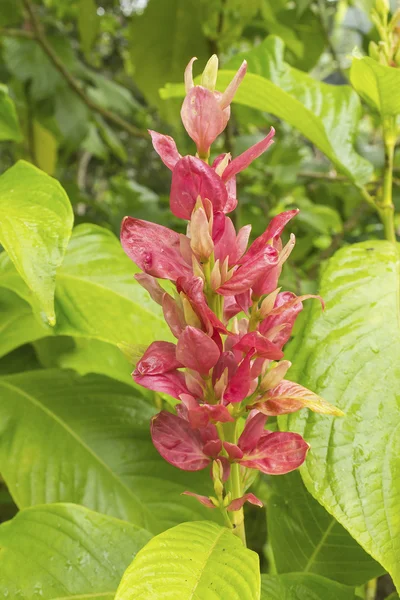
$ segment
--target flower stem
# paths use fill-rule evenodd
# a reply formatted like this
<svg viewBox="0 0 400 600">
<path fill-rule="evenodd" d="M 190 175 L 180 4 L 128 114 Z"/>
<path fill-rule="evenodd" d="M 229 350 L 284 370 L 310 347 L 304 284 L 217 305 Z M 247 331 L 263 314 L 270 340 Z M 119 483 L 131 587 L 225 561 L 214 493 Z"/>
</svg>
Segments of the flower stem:
<svg viewBox="0 0 400 600">
<path fill-rule="evenodd" d="M 394 224 L 394 208 L 392 200 L 393 174 L 393 164 L 395 140 L 389 132 L 385 137 L 386 160 L 384 178 L 382 200 L 378 205 L 378 211 L 384 227 L 385 236 L 388 241 L 395 242 L 396 240 Z"/>
<path fill-rule="evenodd" d="M 240 465 L 234 462 L 231 466 L 230 476 L 226 484 L 227 488 L 232 493 L 232 500 L 239 498 L 243 495 L 242 476 L 241 478 Z M 246 546 L 246 539 L 243 507 L 239 510 L 230 512 L 229 514 L 233 529 L 233 533 L 240 538 L 244 546 Z M 228 423 L 224 424 L 225 439 L 233 444 L 237 444 L 238 435 L 237 428 L 238 422 L 237 420 L 233 423 Z"/>
</svg>

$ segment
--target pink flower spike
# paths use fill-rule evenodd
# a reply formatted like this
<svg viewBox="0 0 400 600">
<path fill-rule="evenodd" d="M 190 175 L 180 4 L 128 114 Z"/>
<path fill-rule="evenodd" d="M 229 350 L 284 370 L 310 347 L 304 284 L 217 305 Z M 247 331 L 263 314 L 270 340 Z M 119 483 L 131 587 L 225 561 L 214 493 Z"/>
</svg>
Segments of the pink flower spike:
<svg viewBox="0 0 400 600">
<path fill-rule="evenodd" d="M 185 70 L 184 74 L 185 90 L 187 94 L 194 86 L 193 75 L 193 64 L 197 59 L 197 57 L 193 57 L 189 62 Z"/>
<path fill-rule="evenodd" d="M 177 358 L 186 367 L 194 370 L 204 375 L 208 374 L 210 370 L 217 362 L 220 356 L 220 351 L 216 343 L 204 332 L 194 327 L 187 326 L 178 339 L 176 354 Z"/>
<path fill-rule="evenodd" d="M 265 426 L 267 418 L 264 414 L 258 413 L 253 412 L 256 414 L 250 413 L 248 418 L 244 429 L 238 441 L 238 445 L 244 453 L 250 452 L 258 443 L 265 430 Z"/>
<path fill-rule="evenodd" d="M 148 130 L 150 134 L 152 139 L 152 143 L 155 150 L 160 157 L 164 164 L 172 171 L 178 161 L 181 157 L 177 149 L 175 142 L 171 136 L 161 134 L 152 130 Z"/>
<path fill-rule="evenodd" d="M 186 491 L 181 494 L 182 495 L 190 496 L 195 498 L 202 504 L 207 507 L 212 509 L 216 508 L 208 496 L 201 495 L 188 491 Z"/>
<path fill-rule="evenodd" d="M 230 105 L 235 95 L 237 90 L 245 75 L 247 70 L 247 61 L 244 60 L 236 73 L 234 77 L 225 90 L 222 95 L 219 101 L 220 106 L 223 110 Z"/>
<path fill-rule="evenodd" d="M 228 505 L 227 510 L 230 511 L 237 511 L 241 509 L 246 501 L 261 508 L 263 507 L 262 501 L 258 499 L 253 493 L 248 493 L 243 496 L 234 500 Z"/>
<path fill-rule="evenodd" d="M 134 381 L 141 386 L 156 392 L 167 394 L 177 399 L 183 394 L 188 393 L 188 390 L 185 383 L 185 378 L 183 373 L 178 371 L 172 371 L 164 374 L 146 375 L 140 375 L 135 372 L 133 374 Z"/>
<path fill-rule="evenodd" d="M 228 164 L 222 175 L 222 179 L 225 183 L 233 176 L 247 168 L 251 163 L 263 153 L 272 145 L 275 132 L 274 128 L 272 126 L 269 133 L 264 139 L 257 143 L 235 158 Z"/>
<path fill-rule="evenodd" d="M 152 276 L 145 273 L 138 273 L 133 276 L 139 284 L 148 292 L 153 300 L 157 303 L 161 305 L 163 301 L 163 297 L 166 292 L 160 285 L 155 277 Z"/>
<path fill-rule="evenodd" d="M 273 360 L 279 360 L 284 357 L 281 349 L 262 335 L 257 331 L 256 331 L 245 334 L 240 340 L 240 341 L 233 346 L 233 350 L 239 350 L 246 353 L 250 350 L 255 350 L 258 357 Z"/>
<path fill-rule="evenodd" d="M 191 267 L 185 262 L 180 253 L 180 238 L 179 234 L 163 226 L 130 217 L 125 217 L 122 223 L 121 232 L 121 240 L 122 246 L 126 254 L 146 273 L 155 277 L 175 281 L 178 277 L 191 275 Z"/>
<path fill-rule="evenodd" d="M 135 371 L 135 375 L 147 375 L 162 374 L 174 370 L 183 366 L 176 358 L 176 347 L 173 343 L 162 341 L 158 341 L 152 343 L 147 349 L 142 357 L 137 364 Z"/>
<path fill-rule="evenodd" d="M 257 469 L 266 474 L 275 475 L 285 474 L 294 470 L 304 463 L 309 446 L 299 434 L 282 432 L 264 432 L 256 446 L 252 450 L 245 454 L 242 460 L 240 461 L 241 465 L 251 468 Z"/>
<path fill-rule="evenodd" d="M 221 179 L 210 166 L 200 159 L 192 156 L 185 156 L 177 162 L 173 171 L 170 196 L 170 205 L 172 213 L 176 216 L 183 219 L 190 220 L 192 213 L 197 201 L 198 197 L 202 199 L 209 199 L 212 203 L 214 212 L 220 211 L 225 212 L 228 196 L 226 188 Z"/>
<path fill-rule="evenodd" d="M 173 414 L 166 411 L 162 411 L 151 419 L 151 434 L 153 443 L 157 450 L 165 460 L 174 466 L 186 471 L 197 471 L 205 468 L 210 462 L 210 458 L 203 453 L 203 443 L 200 435 L 197 430 L 193 430 L 186 421 Z"/>
</svg>

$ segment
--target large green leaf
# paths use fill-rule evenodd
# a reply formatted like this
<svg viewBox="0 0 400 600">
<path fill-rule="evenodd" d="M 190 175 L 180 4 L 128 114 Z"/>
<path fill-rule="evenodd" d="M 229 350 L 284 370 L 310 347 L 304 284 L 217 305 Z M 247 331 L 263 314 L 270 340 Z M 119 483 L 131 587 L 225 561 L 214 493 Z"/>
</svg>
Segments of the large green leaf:
<svg viewBox="0 0 400 600">
<path fill-rule="evenodd" d="M 55 324 L 54 296 L 56 271 L 62 262 L 71 233 L 73 221 L 73 212 L 66 193 L 58 182 L 30 164 L 20 160 L 0 177 L 0 240 L 29 289 L 36 297 L 50 324 Z"/>
<path fill-rule="evenodd" d="M 352 600 L 356 598 L 354 588 L 341 585 L 333 581 L 317 575 L 298 573 L 293 573 L 277 576 L 261 575 L 261 600 Z"/>
<path fill-rule="evenodd" d="M 152 537 L 148 532 L 133 525 L 92 511 L 80 506 L 69 504 L 41 505 L 24 510 L 12 520 L 0 525 L 0 560 L 1 564 L 0 597 L 18 600 L 33 600 L 37 598 L 44 600 L 112 600 L 123 572 L 136 554 Z"/>
<path fill-rule="evenodd" d="M 323 274 L 320 291 L 328 306 L 324 314 L 314 308 L 309 312 L 311 316 L 302 334 L 296 337 L 290 352 L 296 355 L 295 366 L 288 375 L 343 409 L 345 417 L 332 419 L 304 411 L 289 418 L 288 423 L 290 429 L 301 433 L 311 445 L 307 461 L 301 472 L 307 488 L 365 549 L 389 571 L 398 587 L 400 584 L 400 458 L 399 454 L 400 440 L 400 369 L 398 358 L 400 350 L 399 303 L 399 267 L 397 247 L 389 242 L 371 241 L 343 248 L 331 259 Z"/>
<path fill-rule="evenodd" d="M 281 39 L 270 35 L 265 41 L 250 52 L 237 55 L 225 66 L 231 70 L 223 70 L 219 72 L 218 89 L 224 89 L 233 76 L 235 70 L 245 58 L 248 62 L 248 72 L 235 97 L 235 101 L 246 106 L 270 113 L 282 119 L 297 129 L 310 140 L 333 162 L 337 169 L 347 175 L 350 179 L 359 184 L 366 183 L 372 174 L 372 165 L 356 153 L 354 145 L 358 122 L 361 114 L 361 106 L 356 93 L 348 86 L 331 85 L 317 81 L 307 74 L 291 67 L 283 61 L 284 48 Z M 183 95 L 183 86 L 167 86 L 162 91 L 163 98 Z"/>
<path fill-rule="evenodd" d="M 260 583 L 259 562 L 257 554 L 245 548 L 239 538 L 235 537 L 230 530 L 210 522 L 195 522 L 182 524 L 152 539 L 137 556 L 124 575 L 114 600 L 164 600 L 168 599 L 191 600 L 260 600 Z"/>
<path fill-rule="evenodd" d="M 21 134 L 18 119 L 13 101 L 10 99 L 6 86 L 0 84 L 0 141 L 8 140 L 11 141 L 21 141 Z"/>
<path fill-rule="evenodd" d="M 383 65 L 368 57 L 360 58 L 353 58 L 350 74 L 350 80 L 358 94 L 384 117 L 396 116 L 400 114 L 400 71 L 395 68 Z"/>
<path fill-rule="evenodd" d="M 48 335 L 62 335 L 92 338 L 116 345 L 123 343 L 149 345 L 153 340 L 172 336 L 163 318 L 161 309 L 149 297 L 147 293 L 134 279 L 134 275 L 138 270 L 123 251 L 118 240 L 111 232 L 98 226 L 85 224 L 75 228 L 62 266 L 57 274 L 55 303 L 57 323 L 53 329 L 48 328 Z M 32 298 L 28 290 L 6 257 L 0 256 L 0 286 L 6 287 L 16 292 L 25 300 L 32 303 Z"/>
<path fill-rule="evenodd" d="M 208 493 L 209 479 L 208 472 L 186 473 L 168 465 L 158 454 L 152 444 L 149 433 L 149 419 L 154 413 L 154 409 L 130 387 L 105 377 L 95 376 L 80 377 L 61 370 L 41 370 L 0 378 L 0 471 L 18 507 L 23 508 L 41 503 L 62 502 L 74 502 L 123 519 L 155 532 L 161 531 L 182 521 L 210 517 L 210 511 L 191 498 L 179 495 L 186 490 Z"/>
<path fill-rule="evenodd" d="M 209 52 L 207 41 L 202 32 L 201 8 L 198 0 L 150 0 L 143 14 L 133 16 L 131 21 L 130 36 L 130 52 L 135 70 L 135 81 L 149 102 L 153 104 L 160 104 L 159 88 L 167 82 L 182 81 L 185 66 L 193 56 L 197 56 L 203 63 L 208 58 Z"/>
<path fill-rule="evenodd" d="M 278 573 L 300 572 L 317 574 L 337 581 L 343 584 L 357 586 L 384 573 L 382 567 L 367 554 L 348 533 L 306 490 L 297 471 L 281 477 L 268 477 L 267 481 L 269 490 L 267 505 L 268 531 L 276 568 Z"/>
</svg>

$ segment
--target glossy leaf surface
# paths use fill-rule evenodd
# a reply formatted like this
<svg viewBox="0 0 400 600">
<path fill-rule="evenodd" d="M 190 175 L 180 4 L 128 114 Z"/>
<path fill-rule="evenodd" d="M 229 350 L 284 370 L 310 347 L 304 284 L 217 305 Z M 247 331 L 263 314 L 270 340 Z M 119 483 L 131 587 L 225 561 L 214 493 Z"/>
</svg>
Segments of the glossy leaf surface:
<svg viewBox="0 0 400 600">
<path fill-rule="evenodd" d="M 116 345 L 123 343 L 148 345 L 156 338 L 172 336 L 163 319 L 161 310 L 149 297 L 147 293 L 134 279 L 134 274 L 139 271 L 124 253 L 117 238 L 109 231 L 98 226 L 85 224 L 75 228 L 62 266 L 57 275 L 57 281 L 55 302 L 57 323 L 53 331 L 49 328 L 48 336 L 52 334 L 93 338 Z M 30 293 L 6 256 L 0 256 L 0 286 L 8 287 L 34 306 Z"/>
<path fill-rule="evenodd" d="M 395 68 L 383 65 L 368 57 L 360 58 L 353 58 L 350 74 L 350 79 L 353 86 L 360 96 L 374 108 L 384 117 L 395 116 L 400 114 L 400 96 L 398 92 L 400 85 L 400 71 Z"/>
<path fill-rule="evenodd" d="M 124 575 L 114 600 L 165 600 L 169 599 L 190 600 L 194 599 L 231 600 L 260 600 L 260 590 L 259 560 L 257 554 L 245 548 L 240 540 L 228 529 L 209 522 L 195 522 L 182 524 L 152 539 L 138 555 Z"/>
<path fill-rule="evenodd" d="M 121 577 L 126 567 L 139 550 L 147 543 L 151 536 L 146 530 L 138 528 L 131 524 L 103 515 L 73 504 L 55 504 L 38 506 L 21 511 L 14 519 L 0 525 L 0 552 L 1 562 L 0 597 L 21 600 L 32 600 L 37 597 L 46 600 L 112 600 Z"/>
<path fill-rule="evenodd" d="M 73 213 L 68 197 L 59 183 L 32 165 L 20 160 L 0 177 L 0 241 L 30 290 L 36 297 L 50 324 L 55 325 L 54 295 L 56 271 L 62 262 L 71 233 L 73 221 Z"/>
<path fill-rule="evenodd" d="M 320 291 L 326 303 L 326 310 L 324 314 L 312 307 L 311 316 L 302 334 L 295 339 L 290 352 L 297 355 L 295 364 L 288 376 L 313 390 L 343 410 L 346 416 L 333 419 L 304 411 L 288 419 L 289 430 L 300 432 L 311 446 L 307 460 L 301 471 L 306 486 L 317 499 L 392 576 L 396 584 L 400 586 L 400 488 L 399 471 L 400 423 L 399 365 L 400 341 L 398 296 L 399 292 L 399 268 L 397 248 L 388 242 L 370 241 L 342 249 L 330 260 L 323 274 Z"/>
</svg>

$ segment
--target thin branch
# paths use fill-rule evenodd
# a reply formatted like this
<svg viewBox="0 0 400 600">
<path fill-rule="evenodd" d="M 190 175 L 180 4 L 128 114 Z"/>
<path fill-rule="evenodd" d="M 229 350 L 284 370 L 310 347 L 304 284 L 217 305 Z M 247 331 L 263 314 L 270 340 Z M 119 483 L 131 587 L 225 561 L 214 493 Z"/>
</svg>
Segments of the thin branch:
<svg viewBox="0 0 400 600">
<path fill-rule="evenodd" d="M 139 129 L 111 111 L 100 106 L 89 98 L 84 91 L 80 84 L 64 65 L 47 40 L 40 23 L 36 15 L 31 0 L 23 0 L 24 5 L 29 15 L 34 35 L 34 37 L 55 67 L 65 80 L 69 86 L 91 110 L 101 114 L 107 120 L 113 123 L 126 131 L 135 137 L 148 138 L 147 132 Z"/>
<path fill-rule="evenodd" d="M 6 28 L 0 27 L 0 36 L 12 37 L 16 37 L 30 39 L 35 39 L 35 36 L 33 32 L 26 30 L 20 29 Z"/>
</svg>

